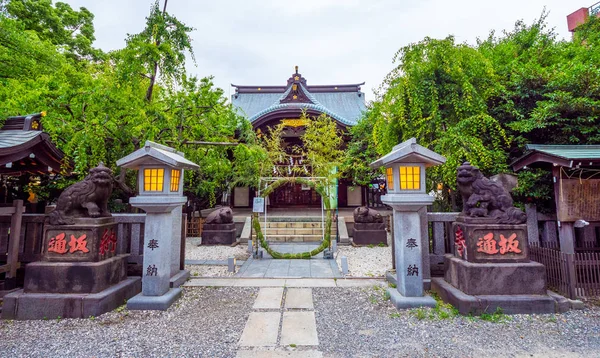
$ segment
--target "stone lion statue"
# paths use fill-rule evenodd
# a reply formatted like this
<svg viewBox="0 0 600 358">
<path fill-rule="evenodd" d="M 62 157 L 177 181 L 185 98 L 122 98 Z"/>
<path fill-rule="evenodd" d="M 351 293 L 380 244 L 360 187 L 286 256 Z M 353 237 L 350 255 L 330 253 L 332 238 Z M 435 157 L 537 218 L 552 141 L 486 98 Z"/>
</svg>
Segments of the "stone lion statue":
<svg viewBox="0 0 600 358">
<path fill-rule="evenodd" d="M 101 163 L 96 167 L 91 169 L 89 174 L 85 179 L 70 186 L 62 192 L 58 199 L 56 207 L 49 215 L 50 224 L 55 225 L 66 225 L 75 223 L 75 218 L 81 218 L 88 217 L 92 218 L 105 217 L 110 217 L 111 215 L 107 207 L 108 200 L 113 190 L 113 178 L 111 170 Z"/>
<path fill-rule="evenodd" d="M 523 224 L 526 220 L 526 214 L 521 210 L 513 206 L 513 200 L 509 192 L 505 189 L 501 183 L 492 181 L 484 176 L 477 167 L 473 166 L 467 161 L 458 167 L 457 179 L 458 189 L 462 197 L 463 205 L 462 215 L 473 217 L 483 217 L 496 219 L 498 223 L 505 224 Z"/>
<path fill-rule="evenodd" d="M 205 224 L 228 224 L 233 222 L 233 213 L 231 207 L 222 207 L 212 212 L 208 215 L 206 219 Z"/>
<path fill-rule="evenodd" d="M 383 223 L 383 218 L 379 212 L 371 208 L 365 206 L 361 206 L 356 208 L 353 213 L 355 223 Z"/>
</svg>

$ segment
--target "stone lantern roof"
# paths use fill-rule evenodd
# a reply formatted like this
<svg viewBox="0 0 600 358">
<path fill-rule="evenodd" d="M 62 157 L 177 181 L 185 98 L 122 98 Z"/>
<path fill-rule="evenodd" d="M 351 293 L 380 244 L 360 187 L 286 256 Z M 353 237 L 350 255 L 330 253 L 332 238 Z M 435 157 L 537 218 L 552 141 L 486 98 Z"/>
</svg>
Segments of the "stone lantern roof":
<svg viewBox="0 0 600 358">
<path fill-rule="evenodd" d="M 138 170 L 143 165 L 150 165 L 163 164 L 178 169 L 197 169 L 200 167 L 184 157 L 182 152 L 179 152 L 170 147 L 149 141 L 146 141 L 145 146 L 123 158 L 119 159 L 116 164 L 121 167 L 125 168 Z"/>
<path fill-rule="evenodd" d="M 446 158 L 416 143 L 416 138 L 411 138 L 406 141 L 394 146 L 391 152 L 370 164 L 370 168 L 377 168 L 394 163 L 424 163 L 426 167 L 442 164 L 446 162 Z"/>
</svg>

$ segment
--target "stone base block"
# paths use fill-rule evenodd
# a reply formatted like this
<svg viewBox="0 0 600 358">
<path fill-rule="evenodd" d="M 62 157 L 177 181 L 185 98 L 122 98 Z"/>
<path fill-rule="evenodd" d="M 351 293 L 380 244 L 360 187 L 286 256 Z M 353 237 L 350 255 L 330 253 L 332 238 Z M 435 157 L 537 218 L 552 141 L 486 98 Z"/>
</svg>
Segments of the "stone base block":
<svg viewBox="0 0 600 358">
<path fill-rule="evenodd" d="M 68 294 L 46 293 L 26 293 L 22 290 L 6 295 L 4 299 L 2 314 L 2 319 L 30 320 L 35 319 L 76 318 L 87 318 L 91 316 L 98 316 L 122 305 L 129 299 L 141 291 L 141 277 L 129 277 L 124 280 L 100 292 L 91 294 Z"/>
<path fill-rule="evenodd" d="M 98 293 L 118 283 L 127 278 L 127 257 L 130 255 L 120 255 L 98 262 L 57 262 L 39 261 L 28 264 L 25 271 L 24 292 L 29 293 L 50 293 L 71 294 Z"/>
<path fill-rule="evenodd" d="M 159 296 L 145 296 L 141 293 L 130 299 L 127 303 L 127 308 L 130 310 L 167 310 L 172 304 L 176 300 L 180 297 L 182 292 L 180 288 L 172 288 L 163 295 Z"/>
<path fill-rule="evenodd" d="M 80 218 L 76 219 L 76 223 L 72 225 L 44 225 L 44 233 L 43 256 L 43 261 L 68 262 L 88 262 L 92 261 L 97 262 L 107 259 L 116 255 L 117 241 L 117 225 L 112 217 L 105 217 L 101 218 Z"/>
<path fill-rule="evenodd" d="M 406 309 L 424 307 L 435 307 L 437 303 L 433 298 L 429 296 L 417 297 L 406 297 L 399 293 L 396 288 L 388 288 L 387 292 L 390 294 L 391 301 L 397 309 Z"/>
<path fill-rule="evenodd" d="M 386 281 L 391 284 L 396 285 L 397 285 L 397 281 L 396 272 L 394 271 L 387 271 L 386 274 Z M 427 291 L 431 289 L 431 279 L 423 279 L 423 288 L 426 292 Z"/>
<path fill-rule="evenodd" d="M 188 270 L 181 270 L 181 271 L 170 278 L 170 286 L 171 288 L 175 288 L 179 287 L 184 283 L 185 283 L 190 276 L 190 271 Z"/>
<path fill-rule="evenodd" d="M 545 267 L 541 264 L 536 262 L 518 263 L 474 263 L 466 261 L 449 254 L 444 257 L 446 269 L 444 280 L 466 294 L 471 295 L 545 295 L 547 290 L 545 279 Z"/>
<path fill-rule="evenodd" d="M 468 295 L 456 288 L 441 278 L 432 278 L 432 290 L 438 294 L 442 300 L 451 304 L 458 309 L 461 314 L 466 315 L 470 314 L 475 315 L 480 315 L 483 313 L 492 313 L 496 312 L 497 308 L 501 308 L 503 313 L 508 314 L 543 314 L 560 312 L 561 308 L 558 301 L 553 297 L 547 294 L 541 295 L 480 295 L 478 296 Z"/>
<path fill-rule="evenodd" d="M 201 241 L 202 245 L 229 245 L 233 244 L 236 240 L 236 232 L 235 223 L 231 223 L 229 224 L 205 224 L 201 233 L 202 239 Z"/>
<path fill-rule="evenodd" d="M 387 245 L 387 233 L 385 230 L 385 223 L 355 223 L 354 226 L 353 240 L 354 244 L 359 245 L 377 245 L 381 243 Z"/>
</svg>

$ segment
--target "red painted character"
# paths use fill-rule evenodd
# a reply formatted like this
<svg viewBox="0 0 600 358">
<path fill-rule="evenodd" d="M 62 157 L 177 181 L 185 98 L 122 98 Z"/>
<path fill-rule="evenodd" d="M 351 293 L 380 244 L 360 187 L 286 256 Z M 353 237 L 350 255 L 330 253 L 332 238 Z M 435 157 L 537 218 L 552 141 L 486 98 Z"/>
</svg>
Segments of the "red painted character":
<svg viewBox="0 0 600 358">
<path fill-rule="evenodd" d="M 517 254 L 522 252 L 522 250 L 518 248 L 519 242 L 519 241 L 514 239 L 516 239 L 516 233 L 514 233 L 508 237 L 508 239 L 501 234 L 500 237 L 500 243 L 499 241 L 500 249 L 500 254 L 505 254 L 511 252 L 517 253 Z"/>
<path fill-rule="evenodd" d="M 481 236 L 478 240 L 477 246 L 478 246 L 477 252 L 481 252 L 492 255 L 498 253 L 499 251 L 497 248 L 497 241 L 493 239 L 493 233 L 487 233 L 482 239 Z"/>
<path fill-rule="evenodd" d="M 457 229 L 455 233 L 455 244 L 458 255 L 462 258 L 464 253 L 466 249 L 466 243 L 464 238 L 464 234 L 462 228 L 459 226 L 457 226 Z"/>
<path fill-rule="evenodd" d="M 61 233 L 57 235 L 57 236 L 50 239 L 48 247 L 48 252 L 54 252 L 59 254 L 63 254 L 67 252 L 67 248 L 66 247 L 67 243 L 65 239 L 66 234 L 65 233 Z"/>
<path fill-rule="evenodd" d="M 70 248 L 69 253 L 74 253 L 72 252 L 80 251 L 84 253 L 88 253 L 90 251 L 87 248 L 86 234 L 81 235 L 78 239 L 73 235 L 71 235 L 71 238 L 69 242 L 69 246 Z"/>
<path fill-rule="evenodd" d="M 114 252 L 116 251 L 116 245 L 117 239 L 114 230 L 105 229 L 105 230 L 101 239 L 101 241 L 99 251 L 100 255 L 103 255 L 109 251 Z"/>
</svg>

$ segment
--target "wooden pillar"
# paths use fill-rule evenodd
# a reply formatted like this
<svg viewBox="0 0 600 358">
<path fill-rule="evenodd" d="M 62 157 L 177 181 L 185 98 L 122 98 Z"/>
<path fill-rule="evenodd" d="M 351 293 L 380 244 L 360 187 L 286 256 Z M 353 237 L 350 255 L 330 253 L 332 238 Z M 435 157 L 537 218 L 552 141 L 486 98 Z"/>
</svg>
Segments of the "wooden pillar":
<svg viewBox="0 0 600 358">
<path fill-rule="evenodd" d="M 6 274 L 5 289 L 13 289 L 16 285 L 17 269 L 20 267 L 18 256 L 19 252 L 21 231 L 23 208 L 23 200 L 15 200 L 13 203 L 13 208 L 14 212 L 12 213 L 8 248 L 7 255 L 7 264 L 10 265 L 9 270 Z"/>
<path fill-rule="evenodd" d="M 561 252 L 571 254 L 575 252 L 574 249 L 575 246 L 574 241 L 574 228 L 572 222 L 560 222 L 561 201 L 560 192 L 561 179 L 560 173 L 561 167 L 558 166 L 554 166 L 552 172 L 553 173 L 554 191 L 558 223 L 559 227 L 559 239 Z"/>
</svg>

